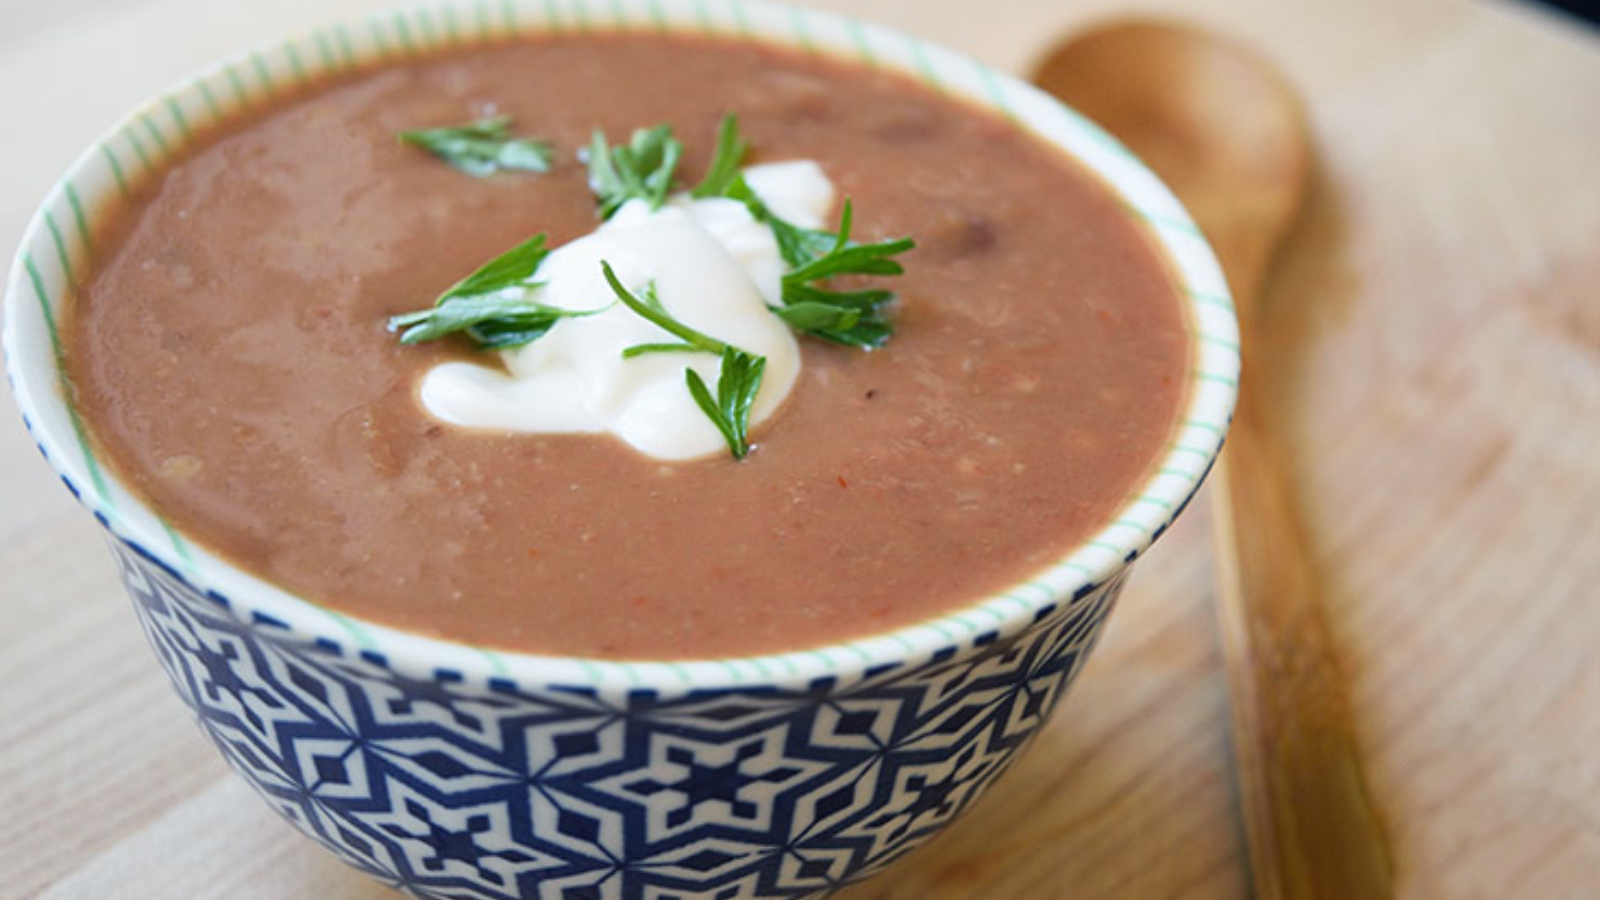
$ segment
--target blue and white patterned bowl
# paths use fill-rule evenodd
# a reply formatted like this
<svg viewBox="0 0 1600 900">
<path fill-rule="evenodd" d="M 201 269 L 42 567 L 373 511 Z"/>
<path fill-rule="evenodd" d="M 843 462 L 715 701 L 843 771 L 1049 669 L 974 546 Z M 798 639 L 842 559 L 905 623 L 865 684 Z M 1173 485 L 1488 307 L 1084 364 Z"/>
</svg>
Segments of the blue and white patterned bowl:
<svg viewBox="0 0 1600 900">
<path fill-rule="evenodd" d="M 1131 563 L 1182 509 L 1211 465 L 1232 411 L 1238 371 L 1237 334 L 1223 276 L 1185 212 L 1153 176 L 1105 133 L 1025 84 L 903 34 L 802 9 L 700 0 L 580 0 L 565 3 L 430 6 L 316 32 L 259 49 L 200 74 L 130 115 L 74 164 L 32 220 L 7 284 L 4 345 L 8 375 L 29 429 L 68 487 L 102 524 L 153 649 L 201 728 L 274 810 L 363 872 L 425 898 L 537 898 L 541 900 L 744 900 L 817 896 L 884 867 L 940 830 L 1006 769 L 1042 725 L 1091 648 Z M 95 457 L 64 382 L 55 324 L 92 247 L 89 223 L 207 122 L 264 101 L 282 85 L 379 58 L 405 57 L 431 47 L 569 27 L 659 29 L 735 34 L 898 69 L 1005 115 L 1087 163 L 1147 223 L 1187 290 L 1193 366 L 1187 404 L 1166 455 L 1104 530 L 1031 579 L 947 616 L 865 639 L 776 656 L 684 662 L 615 662 L 506 653 L 408 634 L 326 610 L 233 567 L 167 525 Z"/>
</svg>

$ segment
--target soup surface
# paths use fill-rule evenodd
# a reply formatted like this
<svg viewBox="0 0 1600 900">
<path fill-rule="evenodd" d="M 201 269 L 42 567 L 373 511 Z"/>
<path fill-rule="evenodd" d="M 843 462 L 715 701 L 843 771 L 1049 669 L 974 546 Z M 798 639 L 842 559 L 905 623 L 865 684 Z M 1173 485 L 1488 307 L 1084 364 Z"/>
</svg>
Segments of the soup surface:
<svg viewBox="0 0 1600 900">
<path fill-rule="evenodd" d="M 497 648 L 630 659 L 736 656 L 797 649 L 901 626 L 969 603 L 1043 568 L 1108 519 L 1165 445 L 1184 390 L 1188 339 L 1174 283 L 1144 234 L 1096 179 L 1006 122 L 892 74 L 788 50 L 694 37 L 594 35 L 548 38 L 433 55 L 331 78 L 208 132 L 100 222 L 96 260 L 66 324 L 68 374 L 93 437 L 115 465 L 175 527 L 240 565 L 319 603 L 388 625 Z M 857 239 L 916 238 L 895 288 L 894 339 L 872 353 L 802 338 L 804 369 L 786 404 L 753 434 L 754 453 L 669 464 L 644 457 L 610 436 L 501 434 L 451 427 L 429 418 L 415 395 L 422 373 L 442 360 L 478 354 L 462 339 L 402 347 L 385 328 L 387 316 L 419 308 L 489 258 L 538 231 L 559 245 L 597 227 L 595 203 L 576 153 L 597 127 L 618 142 L 634 129 L 669 122 L 687 146 L 679 178 L 691 184 L 708 164 L 720 116 L 737 111 L 755 162 L 814 158 L 855 207 Z M 558 148 L 552 171 L 472 178 L 395 139 L 400 130 L 454 124 L 496 112 Z"/>
</svg>

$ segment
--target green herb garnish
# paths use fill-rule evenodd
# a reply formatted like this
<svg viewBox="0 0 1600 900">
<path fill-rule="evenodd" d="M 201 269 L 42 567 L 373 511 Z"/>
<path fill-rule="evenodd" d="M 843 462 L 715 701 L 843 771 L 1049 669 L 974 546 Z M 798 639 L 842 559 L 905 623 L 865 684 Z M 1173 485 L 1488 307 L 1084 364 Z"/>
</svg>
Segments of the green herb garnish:
<svg viewBox="0 0 1600 900">
<path fill-rule="evenodd" d="M 716 399 L 712 397 L 703 380 L 693 368 L 685 368 L 686 383 L 693 398 L 722 434 L 734 458 L 741 459 L 749 453 L 748 434 L 749 416 L 763 377 L 766 359 L 729 347 L 722 352 Z"/>
<path fill-rule="evenodd" d="M 588 149 L 589 183 L 599 202 L 601 218 L 608 219 L 627 201 L 638 198 L 647 199 L 652 209 L 661 207 L 672 187 L 676 166 L 682 152 L 682 144 L 673 135 L 669 126 L 635 130 L 629 144 L 613 146 L 608 144 L 603 133 L 597 130 Z"/>
<path fill-rule="evenodd" d="M 548 171 L 553 153 L 547 143 L 525 138 L 514 138 L 509 134 L 510 116 L 502 115 L 458 126 L 402 131 L 397 136 L 402 142 L 420 147 L 468 174 L 481 177 L 503 170 Z"/>
<path fill-rule="evenodd" d="M 780 254 L 791 269 L 782 279 L 782 304 L 771 309 L 797 331 L 838 343 L 865 348 L 881 347 L 893 332 L 884 310 L 894 299 L 894 293 L 881 289 L 841 291 L 824 287 L 822 283 L 836 276 L 882 276 L 902 274 L 903 267 L 891 258 L 916 246 L 910 238 L 860 245 L 849 240 L 854 215 L 850 199 L 845 200 L 837 233 L 799 227 L 774 214 L 750 187 L 739 170 L 748 145 L 738 134 L 736 117 L 730 114 L 721 121 L 717 149 L 705 179 L 692 192 L 696 198 L 719 196 L 737 200 L 745 205 L 752 216 L 772 229 Z"/>
<path fill-rule="evenodd" d="M 801 228 L 773 214 L 739 175 L 727 186 L 723 195 L 743 202 L 753 217 L 771 227 L 782 257 L 792 269 L 782 277 L 782 304 L 771 309 L 797 331 L 842 344 L 870 349 L 882 346 L 893 333 L 884 309 L 896 298 L 892 291 L 881 289 L 841 291 L 824 287 L 821 282 L 842 275 L 899 275 L 904 268 L 891 257 L 912 249 L 916 243 L 910 238 L 866 244 L 854 243 L 850 238 L 853 221 L 853 205 L 846 198 L 837 232 Z"/>
<path fill-rule="evenodd" d="M 550 252 L 544 246 L 545 236 L 540 234 L 495 258 L 441 294 L 432 308 L 390 317 L 388 329 L 400 332 L 401 343 L 414 344 L 435 339 L 457 332 L 465 332 L 484 349 L 504 349 L 526 344 L 542 336 L 561 318 L 588 315 L 600 310 L 568 310 L 542 305 L 527 299 L 526 293 L 540 285 L 531 279 Z"/>
<path fill-rule="evenodd" d="M 740 179 L 740 169 L 749 144 L 738 134 L 737 115 L 727 113 L 720 122 L 717 146 L 711 163 L 702 181 L 691 192 L 691 196 L 697 199 L 726 196 L 734 181 Z"/>
<path fill-rule="evenodd" d="M 635 313 L 682 340 L 683 344 L 646 344 L 628 348 L 624 352 L 625 357 L 637 356 L 645 352 L 673 351 L 686 350 L 720 354 L 728 345 L 717 339 L 704 334 L 672 318 L 660 302 L 652 283 L 641 292 L 642 296 L 636 296 L 621 284 L 608 262 L 602 261 L 602 273 L 618 300 Z"/>
<path fill-rule="evenodd" d="M 850 291 L 833 290 L 820 283 L 841 275 L 876 276 L 897 275 L 903 272 L 902 265 L 891 257 L 912 249 L 916 245 L 910 238 L 866 244 L 853 243 L 849 238 L 854 214 L 848 198 L 842 210 L 840 225 L 833 244 L 826 251 L 785 274 L 782 279 L 782 306 L 773 311 L 797 330 L 838 343 L 866 348 L 881 347 L 892 334 L 892 326 L 885 315 L 885 309 L 896 297 L 891 291 L 876 288 Z"/>
<path fill-rule="evenodd" d="M 517 286 L 531 286 L 530 281 L 550 252 L 545 246 L 545 235 L 540 233 L 494 258 L 446 290 L 435 302 L 440 303 L 455 297 L 482 294 Z"/>
<path fill-rule="evenodd" d="M 770 309 L 796 331 L 863 349 L 883 346 L 893 331 L 884 311 L 896 295 L 881 288 L 837 290 L 827 285 L 833 277 L 898 276 L 904 269 L 893 257 L 914 248 L 911 238 L 865 244 L 852 242 L 853 206 L 846 198 L 837 232 L 799 227 L 774 214 L 749 186 L 740 170 L 749 145 L 739 134 L 737 118 L 730 114 L 720 124 L 716 149 L 705 176 L 690 192 L 693 198 L 725 197 L 739 202 L 772 232 L 789 271 L 782 278 L 781 303 Z M 442 294 L 433 308 L 390 318 L 389 325 L 408 345 L 462 331 L 486 349 L 520 346 L 543 336 L 560 318 L 590 315 L 603 310 L 567 310 L 545 306 L 528 299 L 539 283 L 532 279 L 548 254 L 541 234 L 494 259 Z M 607 262 L 601 270 L 617 301 L 678 340 L 631 345 L 621 353 L 624 359 L 655 353 L 712 353 L 721 358 L 715 394 L 692 367 L 685 367 L 685 382 L 691 396 L 724 437 L 735 459 L 749 454 L 749 416 L 763 378 L 766 360 L 678 322 L 664 309 L 652 282 L 635 294 L 623 286 Z M 665 125 L 635 131 L 627 144 L 612 146 L 598 130 L 587 149 L 588 180 L 604 220 L 629 200 L 645 199 L 654 210 L 664 204 L 673 187 L 683 146 Z M 421 145 L 465 171 L 479 176 L 500 168 L 548 169 L 550 153 L 545 144 L 508 138 L 509 118 L 499 117 L 460 127 L 401 133 L 401 140 Z"/>
<path fill-rule="evenodd" d="M 715 399 L 700 375 L 692 368 L 685 368 L 686 385 L 692 397 L 723 436 L 733 456 L 740 460 L 749 453 L 748 433 L 750 412 L 761 383 L 766 363 L 765 357 L 749 353 L 696 330 L 671 317 L 660 302 L 651 283 L 636 296 L 621 283 L 608 263 L 601 261 L 603 275 L 619 301 L 632 311 L 681 340 L 683 343 L 657 343 L 636 345 L 623 350 L 624 359 L 652 352 L 703 352 L 720 354 L 721 360 Z"/>
</svg>

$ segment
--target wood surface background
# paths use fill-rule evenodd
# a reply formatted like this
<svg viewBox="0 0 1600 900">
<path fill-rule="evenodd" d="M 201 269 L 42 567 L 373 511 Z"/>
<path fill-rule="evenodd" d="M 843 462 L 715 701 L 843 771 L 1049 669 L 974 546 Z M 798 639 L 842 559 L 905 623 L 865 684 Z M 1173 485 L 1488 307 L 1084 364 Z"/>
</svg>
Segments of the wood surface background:
<svg viewBox="0 0 1600 900">
<path fill-rule="evenodd" d="M 1116 14 L 1164 11 L 1260 47 L 1304 94 L 1321 158 L 1309 211 L 1269 284 L 1270 407 L 1290 431 L 1295 486 L 1304 502 L 1375 790 L 1391 829 L 1403 898 L 1589 900 L 1600 895 L 1600 34 L 1569 19 L 1518 4 L 1485 0 L 1215 0 L 1207 2 L 832 0 L 817 3 L 914 32 L 1020 73 L 1054 37 Z M 92 524 L 39 459 L 8 402 L 0 407 L 0 628 L 0 898 L 395 899 L 286 827 L 233 776 L 193 727 L 149 653 Z M 844 892 L 839 900 L 1234 900 L 1248 895 L 1216 634 L 1205 509 L 1193 509 L 1139 567 L 1098 651 L 1029 756 L 951 831 L 880 879 Z M 0 178 L 0 247 L 9 256 L 31 211 L 77 153 L 135 103 L 201 65 L 256 41 L 380 7 L 372 0 L 224 4 L 199 0 L 0 0 L 0 120 L 7 124 Z"/>
</svg>

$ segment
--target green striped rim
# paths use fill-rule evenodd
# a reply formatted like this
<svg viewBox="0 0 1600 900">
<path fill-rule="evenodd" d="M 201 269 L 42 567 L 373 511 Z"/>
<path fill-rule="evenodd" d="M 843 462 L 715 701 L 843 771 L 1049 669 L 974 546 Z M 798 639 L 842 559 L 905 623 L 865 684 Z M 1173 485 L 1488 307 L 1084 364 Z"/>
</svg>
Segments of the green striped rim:
<svg viewBox="0 0 1600 900">
<path fill-rule="evenodd" d="M 108 143 L 102 142 L 98 146 L 101 155 L 106 162 L 117 186 L 121 197 L 125 200 L 130 196 L 130 187 L 125 173 L 117 156 Z"/>
<path fill-rule="evenodd" d="M 198 573 L 197 561 L 193 552 L 187 543 L 170 523 L 163 519 L 159 519 L 160 524 L 168 539 L 170 545 L 178 556 L 180 560 L 184 571 L 192 576 Z"/>
<path fill-rule="evenodd" d="M 391 17 L 397 42 L 403 56 L 412 56 L 415 52 L 416 48 L 409 21 L 404 11 L 396 11 Z"/>
<path fill-rule="evenodd" d="M 1130 212 L 1150 224 L 1177 263 L 1193 310 L 1191 334 L 1199 356 L 1191 380 L 1197 392 L 1216 391 L 1204 413 L 1187 416 L 1180 429 L 1209 437 L 1201 446 L 1192 435 L 1174 438 L 1146 490 L 1077 553 L 1036 578 L 961 611 L 898 631 L 812 650 L 757 658 L 670 663 L 555 660 L 471 648 L 497 678 L 532 672 L 534 681 L 551 679 L 550 663 L 589 684 L 643 686 L 664 671 L 683 686 L 712 682 L 740 683 L 752 676 L 762 681 L 855 671 L 878 660 L 903 662 L 942 647 L 968 645 L 986 629 L 1026 626 L 1028 615 L 1068 595 L 1071 585 L 1110 577 L 1116 566 L 1088 560 L 1136 553 L 1192 492 L 1219 445 L 1237 383 L 1238 345 L 1225 284 L 1199 273 L 1205 265 L 1184 261 L 1185 254 L 1206 253 L 1195 226 L 1167 196 L 1135 200 L 1118 188 Z M 564 27 L 558 0 L 529 0 L 525 3 L 482 1 L 368 18 L 365 44 L 360 46 L 344 23 L 311 34 L 302 48 L 292 41 L 247 53 L 137 113 L 94 149 L 108 176 L 86 195 L 93 201 L 112 185 L 123 198 L 133 190 L 119 146 L 132 152 L 145 172 L 194 137 L 185 103 L 215 119 L 228 112 L 213 91 L 212 77 L 229 86 L 235 108 L 272 96 L 285 77 L 299 83 L 328 71 L 468 39 L 461 24 L 470 9 L 480 39 L 520 30 L 537 2 L 545 31 Z M 810 52 L 836 53 L 875 68 L 889 67 L 914 75 L 936 92 L 960 94 L 1034 128 L 1041 101 L 1026 88 L 979 63 L 959 58 L 914 38 L 812 10 L 710 0 L 571 0 L 571 21 L 587 30 L 596 10 L 624 26 L 638 24 L 739 36 L 762 35 Z M 421 641 L 425 655 L 446 652 L 449 647 L 321 609 L 360 649 L 387 651 Z M 1118 142 L 1079 115 L 1052 105 L 1052 115 L 1065 120 L 1080 155 L 1099 151 L 1134 172 L 1147 174 Z M 77 411 L 68 405 L 68 418 L 101 511 L 123 524 L 128 520 L 113 505 L 114 488 L 93 455 Z M 56 192 L 61 217 L 71 213 L 78 253 L 89 256 L 93 239 L 76 173 L 87 165 L 82 161 Z M 35 262 L 35 239 L 19 256 L 38 302 L 64 391 L 60 344 L 46 283 Z M 185 542 L 160 519 L 153 516 L 185 568 L 204 581 L 242 577 Z M 61 218 L 47 207 L 36 220 L 69 283 L 74 247 L 60 227 Z M 1174 246 L 1174 236 L 1201 249 Z M 249 68 L 255 92 L 240 72 Z"/>
<path fill-rule="evenodd" d="M 153 162 L 135 128 L 130 125 L 121 132 L 134 151 L 140 162 L 141 169 L 147 173 L 153 169 Z"/>
<path fill-rule="evenodd" d="M 75 406 L 64 399 L 71 396 L 64 361 L 64 352 L 51 302 L 51 297 L 31 253 L 24 249 L 21 259 L 43 317 L 56 367 L 57 382 L 76 442 L 96 495 L 107 517 L 115 519 L 117 510 L 112 501 L 109 485 L 101 466 L 92 451 L 88 435 Z"/>
<path fill-rule="evenodd" d="M 365 625 L 350 617 L 332 610 L 323 611 L 334 621 L 361 650 L 379 652 L 380 648 L 379 643 Z M 479 653 L 483 652 L 482 648 L 477 648 Z"/>
<path fill-rule="evenodd" d="M 169 96 L 166 101 L 168 112 L 178 130 L 179 143 L 187 143 L 192 137 L 192 131 L 187 117 L 176 99 Z"/>
<path fill-rule="evenodd" d="M 716 33 L 716 27 L 712 20 L 710 12 L 706 5 L 705 0 L 694 0 L 694 5 L 696 20 L 702 32 L 709 35 Z"/>
<path fill-rule="evenodd" d="M 353 66 L 357 64 L 357 58 L 352 37 L 347 26 L 340 24 L 334 28 L 334 35 L 346 66 Z"/>
<path fill-rule="evenodd" d="M 194 83 L 210 116 L 214 120 L 221 118 L 221 108 L 211 88 L 206 79 L 200 77 Z"/>
<path fill-rule="evenodd" d="M 932 62 L 929 58 L 926 45 L 920 40 L 911 36 L 906 36 L 915 64 L 915 71 L 922 81 L 938 93 L 942 94 L 946 92 L 944 84 Z"/>
<path fill-rule="evenodd" d="M 166 139 L 147 111 L 140 114 L 140 120 L 150 138 L 154 144 L 160 156 L 165 157 L 170 155 L 170 147 Z"/>
<path fill-rule="evenodd" d="M 1186 218 L 1178 218 L 1155 212 L 1147 208 L 1125 203 L 1124 208 L 1128 213 L 1144 220 L 1156 228 L 1173 231 L 1196 237 L 1201 236 L 1198 227 L 1191 221 Z"/>
<path fill-rule="evenodd" d="M 415 10 L 415 24 L 424 46 L 432 46 L 438 43 L 439 33 L 435 24 L 432 11 L 425 7 Z"/>
<path fill-rule="evenodd" d="M 999 111 L 1009 120 L 1016 122 L 1018 117 L 1009 103 L 993 69 L 979 63 L 974 63 L 976 68 L 983 83 L 987 96 L 993 107 Z"/>
<path fill-rule="evenodd" d="M 859 60 L 874 69 L 880 68 L 877 57 L 872 48 L 862 24 L 858 20 L 850 19 L 847 24 L 851 36 L 854 52 Z"/>
<path fill-rule="evenodd" d="M 243 78 L 239 73 L 236 65 L 229 64 L 225 70 L 226 76 L 234 93 L 235 104 L 240 107 L 244 106 L 248 100 L 248 93 Z"/>
<path fill-rule="evenodd" d="M 69 284 L 72 280 L 72 267 L 65 241 L 52 213 L 47 207 L 43 214 L 43 219 L 52 241 L 59 267 Z"/>
<path fill-rule="evenodd" d="M 285 52 L 294 79 L 297 84 L 303 86 L 308 80 L 308 75 L 297 47 L 294 43 L 285 44 Z"/>
<path fill-rule="evenodd" d="M 546 29 L 553 34 L 559 34 L 562 30 L 562 24 L 556 0 L 543 0 L 544 18 Z"/>
<path fill-rule="evenodd" d="M 338 68 L 337 58 L 333 43 L 326 31 L 319 30 L 313 34 L 313 41 L 317 49 L 319 64 L 324 71 L 332 72 Z"/>
<path fill-rule="evenodd" d="M 1238 384 L 1237 378 L 1230 375 L 1225 375 L 1203 371 L 1196 371 L 1191 373 L 1191 379 L 1219 384 L 1233 388 L 1237 388 Z"/>
<path fill-rule="evenodd" d="M 264 93 L 270 96 L 274 90 L 274 85 L 268 64 L 260 51 L 251 53 L 250 64 Z"/>
<path fill-rule="evenodd" d="M 814 54 L 818 52 L 818 48 L 808 29 L 806 14 L 802 7 L 794 6 L 790 8 L 793 32 L 799 46 L 808 52 Z"/>
<path fill-rule="evenodd" d="M 442 8 L 443 29 L 447 40 L 452 45 L 460 44 L 462 36 L 455 6 L 447 5 Z"/>
<path fill-rule="evenodd" d="M 504 659 L 501 655 L 491 650 L 484 648 L 480 648 L 480 653 L 488 663 L 491 671 L 495 675 L 502 678 L 510 676 L 511 672 Z"/>
<path fill-rule="evenodd" d="M 1204 333 L 1191 331 L 1190 336 L 1195 340 L 1217 346 L 1236 354 L 1242 351 L 1238 342 L 1232 339 Z"/>
<path fill-rule="evenodd" d="M 391 50 L 388 39 L 385 33 L 384 20 L 374 18 L 368 22 L 368 35 L 374 48 L 375 59 L 381 62 L 391 60 Z"/>
<path fill-rule="evenodd" d="M 73 216 L 74 225 L 78 239 L 84 250 L 84 256 L 93 256 L 93 241 L 81 199 L 77 190 L 71 181 L 66 181 L 62 183 L 61 191 L 67 199 Z"/>
</svg>

